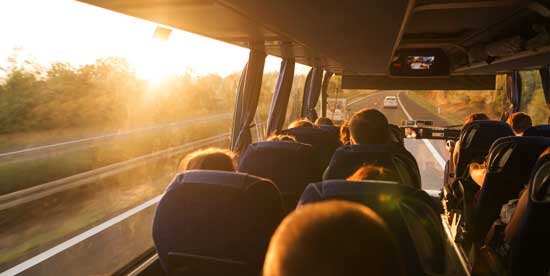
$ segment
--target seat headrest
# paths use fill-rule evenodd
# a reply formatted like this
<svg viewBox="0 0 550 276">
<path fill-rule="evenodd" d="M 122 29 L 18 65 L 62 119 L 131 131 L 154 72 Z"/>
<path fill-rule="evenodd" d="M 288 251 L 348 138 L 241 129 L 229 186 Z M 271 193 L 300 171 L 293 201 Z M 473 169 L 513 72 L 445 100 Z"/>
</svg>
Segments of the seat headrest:
<svg viewBox="0 0 550 276">
<path fill-rule="evenodd" d="M 263 142 L 258 142 L 248 145 L 247 149 L 243 155 L 249 154 L 260 151 L 264 152 L 277 151 L 283 150 L 286 151 L 294 151 L 298 152 L 303 151 L 311 151 L 312 149 L 311 145 L 298 142 L 288 141 L 261 141 Z"/>
<path fill-rule="evenodd" d="M 491 146 L 487 160 L 488 162 L 488 167 L 490 171 L 494 171 L 498 169 L 502 169 L 508 162 L 511 157 L 515 157 L 519 161 L 517 165 L 527 164 L 530 166 L 526 169 L 530 171 L 541 153 L 550 145 L 550 138 L 533 136 L 529 137 L 510 136 L 497 139 Z M 509 173 L 515 173 L 514 171 Z"/>
<path fill-rule="evenodd" d="M 296 207 L 297 200 L 307 184 L 321 180 L 322 171 L 316 159 L 311 145 L 294 142 L 280 141 L 266 141 L 249 145 L 239 160 L 238 171 L 247 173 L 272 180 L 281 192 L 286 210 L 290 212 Z"/>
<path fill-rule="evenodd" d="M 390 196 L 385 199 L 401 199 L 405 198 L 412 199 L 416 199 L 420 202 L 429 206 L 436 212 L 442 211 L 441 206 L 436 203 L 427 193 L 420 189 L 404 185 L 400 185 L 395 182 L 370 180 L 366 181 L 329 180 L 328 180 L 324 180 L 323 182 L 313 183 L 307 187 L 300 200 L 300 204 L 310 203 L 332 199 L 339 199 L 355 201 L 362 203 L 368 206 L 379 203 L 384 200 L 385 195 Z M 372 200 L 372 204 L 368 203 Z"/>
<path fill-rule="evenodd" d="M 153 223 L 153 237 L 162 265 L 169 271 L 175 271 L 168 262 L 168 252 L 175 252 L 212 258 L 240 261 L 251 266 L 254 271 L 260 271 L 270 238 L 283 216 L 282 202 L 279 191 L 271 181 L 261 178 L 242 173 L 218 171 L 198 170 L 183 173 L 176 176 L 158 204 Z M 181 264 L 185 267 L 191 264 Z"/>
<path fill-rule="evenodd" d="M 461 145 L 461 150 L 483 150 L 488 151 L 490 146 L 493 142 L 499 138 L 509 136 L 514 136 L 513 130 L 511 128 L 507 123 L 500 121 L 485 120 L 487 121 L 475 121 L 465 125 L 461 132 L 460 139 Z"/>
<path fill-rule="evenodd" d="M 345 200 L 360 203 L 370 208 L 383 218 L 394 233 L 404 255 L 409 257 L 406 259 L 408 275 L 441 275 L 445 270 L 445 249 L 443 231 L 439 216 L 442 211 L 441 206 L 425 192 L 422 190 L 385 181 L 360 181 L 329 180 L 308 185 L 300 200 L 299 206 L 306 204 L 329 200 Z"/>
<path fill-rule="evenodd" d="M 533 171 L 533 175 L 531 179 L 530 200 L 536 202 L 541 202 L 550 203 L 550 154 L 546 154 L 539 159 Z"/>
<path fill-rule="evenodd" d="M 537 136 L 550 137 L 550 125 L 537 125 L 539 126 L 534 126 L 529 128 L 524 131 L 523 136 Z"/>
<path fill-rule="evenodd" d="M 342 146 L 336 150 L 322 179 L 344 179 L 350 176 L 362 165 L 367 164 L 381 166 L 391 170 L 398 175 L 402 184 L 408 185 L 419 188 L 421 187 L 420 173 L 415 159 L 403 146 L 397 143 L 391 143 L 387 144 L 362 144 L 346 145 Z"/>
</svg>

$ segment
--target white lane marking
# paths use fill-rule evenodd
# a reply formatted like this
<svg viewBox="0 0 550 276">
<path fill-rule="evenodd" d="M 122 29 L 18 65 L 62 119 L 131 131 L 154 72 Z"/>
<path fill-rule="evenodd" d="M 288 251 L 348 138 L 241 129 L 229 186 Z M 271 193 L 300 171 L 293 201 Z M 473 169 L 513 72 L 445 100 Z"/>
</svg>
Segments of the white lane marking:
<svg viewBox="0 0 550 276">
<path fill-rule="evenodd" d="M 152 199 L 117 216 L 80 234 L 49 249 L 1 273 L 0 276 L 16 275 L 58 254 L 83 241 L 97 234 L 130 217 L 155 204 L 160 201 L 162 194 Z"/>
<path fill-rule="evenodd" d="M 422 140 L 428 149 L 432 154 L 440 166 L 442 170 L 445 170 L 445 166 L 446 162 L 445 160 L 439 152 L 428 139 L 422 139 Z M 398 92 L 397 97 L 400 106 L 402 110 L 405 114 L 407 116 L 408 120 L 413 120 L 412 116 L 410 114 L 405 108 L 402 103 L 400 97 L 401 92 Z"/>
</svg>

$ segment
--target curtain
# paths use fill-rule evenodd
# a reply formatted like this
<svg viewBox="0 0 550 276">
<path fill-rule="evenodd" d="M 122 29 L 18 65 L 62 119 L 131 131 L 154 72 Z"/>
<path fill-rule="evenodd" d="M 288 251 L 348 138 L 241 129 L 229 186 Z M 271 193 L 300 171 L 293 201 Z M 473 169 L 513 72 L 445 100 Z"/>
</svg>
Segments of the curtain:
<svg viewBox="0 0 550 276">
<path fill-rule="evenodd" d="M 306 85 L 307 89 L 304 92 L 304 97 L 302 109 L 302 117 L 306 117 L 310 120 L 313 121 L 317 119 L 317 114 L 315 110 L 315 106 L 317 105 L 321 91 L 321 86 L 323 75 L 323 69 L 315 67 L 310 70 L 311 78 L 308 73 L 309 80 Z"/>
<path fill-rule="evenodd" d="M 295 59 L 284 59 L 281 61 L 281 65 L 276 88 L 274 94 L 271 105 L 268 121 L 267 131 L 267 135 L 271 135 L 282 129 L 286 116 L 287 109 L 294 77 L 295 63 Z"/>
<path fill-rule="evenodd" d="M 249 56 L 249 60 L 243 71 L 238 88 L 236 106 L 234 113 L 231 144 L 231 150 L 237 153 L 241 152 L 252 142 L 250 128 L 253 127 L 252 123 L 257 109 L 261 87 L 266 54 L 251 49 Z"/>
</svg>

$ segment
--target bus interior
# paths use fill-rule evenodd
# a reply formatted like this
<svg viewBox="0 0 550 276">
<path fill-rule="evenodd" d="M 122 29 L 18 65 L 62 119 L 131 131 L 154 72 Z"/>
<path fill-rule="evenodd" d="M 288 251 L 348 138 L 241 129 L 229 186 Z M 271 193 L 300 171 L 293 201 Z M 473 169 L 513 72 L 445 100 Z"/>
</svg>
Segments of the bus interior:
<svg viewBox="0 0 550 276">
<path fill-rule="evenodd" d="M 238 172 L 205 171 L 138 173 L 139 177 L 163 182 L 160 191 L 85 228 L 79 228 L 40 247 L 25 249 L 25 255 L 2 259 L 1 275 L 261 275 L 268 242 L 277 225 L 299 205 L 337 199 L 356 202 L 375 210 L 387 223 L 403 252 L 405 275 L 550 275 L 550 121 L 550 0 L 344 0 L 340 1 L 242 0 L 78 0 L 83 3 L 158 24 L 156 35 L 169 37 L 172 29 L 185 31 L 248 49 L 248 58 L 230 100 L 234 105 L 231 114 L 219 114 L 231 131 L 215 135 L 94 169 L 94 180 L 111 177 L 124 169 L 156 166 L 150 160 L 179 160 L 192 150 L 212 146 L 230 149 L 238 155 Z M 20 222 L 30 209 L 58 208 L 75 200 L 68 191 L 72 189 L 91 189 L 90 173 L 83 172 L 44 184 L 0 195 L 0 223 L 15 233 L 34 226 Z M 314 128 L 287 128 L 290 119 L 330 117 L 340 125 L 364 108 L 379 109 L 391 124 L 391 144 L 342 145 L 339 125 Z M 344 180 L 363 164 L 388 164 L 398 172 L 398 183 Z M 257 117 L 267 56 L 280 57 L 280 67 L 264 120 Z M 523 190 L 526 206 L 513 240 L 503 242 L 507 224 L 501 220 L 501 207 L 519 199 Z M 518 136 L 506 121 L 520 110 L 533 116 L 533 125 Z M 265 140 L 272 134 L 293 135 L 301 144 Z M 476 184 L 471 173 L 476 165 L 487 166 L 482 185 Z M 309 66 L 298 95 L 296 83 L 297 66 Z M 491 119 L 462 123 L 473 111 L 487 113 Z M 215 115 L 188 119 L 205 125 Z M 11 162 L 8 155 L 0 153 L 0 161 Z M 0 240 L 7 247 L 10 241 Z"/>
</svg>

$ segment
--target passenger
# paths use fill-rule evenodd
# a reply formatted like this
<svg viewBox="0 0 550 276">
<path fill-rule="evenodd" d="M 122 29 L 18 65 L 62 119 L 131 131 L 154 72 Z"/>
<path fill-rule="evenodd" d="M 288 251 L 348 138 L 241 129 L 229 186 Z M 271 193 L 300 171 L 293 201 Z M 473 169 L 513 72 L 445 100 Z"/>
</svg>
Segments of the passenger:
<svg viewBox="0 0 550 276">
<path fill-rule="evenodd" d="M 349 121 L 347 120 L 343 122 L 340 128 L 340 140 L 343 145 L 346 145 L 350 143 L 350 138 L 349 125 Z"/>
<path fill-rule="evenodd" d="M 532 121 L 530 116 L 525 113 L 521 112 L 518 112 L 511 114 L 507 120 L 507 122 L 511 127 L 516 136 L 522 136 L 524 131 L 528 128 L 532 126 Z"/>
<path fill-rule="evenodd" d="M 331 119 L 330 119 L 326 117 L 320 117 L 315 121 L 315 125 L 319 126 L 322 125 L 327 125 L 332 126 L 334 125 Z"/>
<path fill-rule="evenodd" d="M 470 123 L 475 121 L 490 120 L 490 119 L 486 114 L 482 113 L 474 113 L 467 117 L 464 123 L 464 126 Z M 457 163 L 458 153 L 460 150 L 460 140 L 455 143 L 454 149 L 452 154 L 452 158 L 453 168 Z"/>
<path fill-rule="evenodd" d="M 294 128 L 307 127 L 316 127 L 312 122 L 306 119 L 299 119 L 289 124 L 288 128 L 290 129 Z"/>
<path fill-rule="evenodd" d="M 212 170 L 231 171 L 235 171 L 235 154 L 228 150 L 217 148 L 208 148 L 195 151 L 187 155 L 181 162 L 179 167 L 179 171 L 181 172 L 189 170 Z"/>
<path fill-rule="evenodd" d="M 485 113 L 474 113 L 467 117 L 464 123 L 464 125 L 468 124 L 475 121 L 487 120 L 491 120 L 490 119 Z"/>
<path fill-rule="evenodd" d="M 358 169 L 355 173 L 348 177 L 347 180 L 353 181 L 372 180 L 389 181 L 394 182 L 398 182 L 398 178 L 393 171 L 387 168 L 380 166 L 368 165 L 364 165 Z"/>
<path fill-rule="evenodd" d="M 404 266 L 402 256 L 395 238 L 382 219 L 368 207 L 352 202 L 334 200 L 305 205 L 299 208 L 284 219 L 277 229 L 270 243 L 263 269 L 263 276 L 303 276 L 370 275 L 404 275 Z"/>
<path fill-rule="evenodd" d="M 267 141 L 282 141 L 297 142 L 296 138 L 294 136 L 281 134 L 279 135 L 273 135 L 267 138 Z"/>
<path fill-rule="evenodd" d="M 375 109 L 363 109 L 363 110 L 356 112 L 351 119 L 349 124 L 350 138 L 350 144 L 386 144 L 391 141 L 388 121 L 384 114 Z"/>
</svg>

